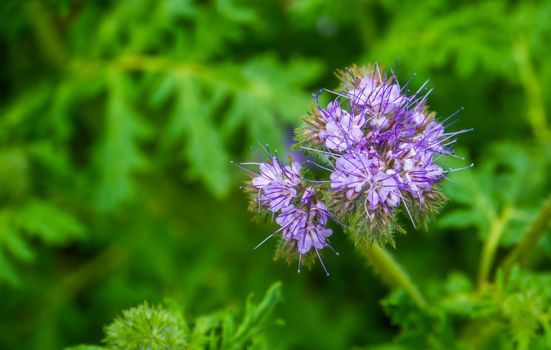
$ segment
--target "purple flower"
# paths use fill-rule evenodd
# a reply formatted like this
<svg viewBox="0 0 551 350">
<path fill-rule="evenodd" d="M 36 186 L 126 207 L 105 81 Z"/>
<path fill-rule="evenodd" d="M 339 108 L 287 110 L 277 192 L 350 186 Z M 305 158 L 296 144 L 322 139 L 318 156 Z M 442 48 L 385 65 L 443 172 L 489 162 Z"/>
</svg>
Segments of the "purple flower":
<svg viewBox="0 0 551 350">
<path fill-rule="evenodd" d="M 433 164 L 428 164 L 424 166 L 408 166 L 403 168 L 402 175 L 402 180 L 405 185 L 407 190 L 412 196 L 421 201 L 423 201 L 423 193 L 431 190 L 434 184 L 440 181 L 444 175 L 444 171 L 440 166 Z M 410 162 L 405 163 L 409 164 Z"/>
<path fill-rule="evenodd" d="M 305 185 L 300 173 L 300 167 L 296 162 L 284 167 L 276 156 L 271 156 L 270 161 L 265 163 L 244 163 L 240 165 L 257 165 L 259 169 L 259 174 L 242 167 L 253 174 L 250 185 L 246 187 L 256 192 L 255 201 L 259 205 L 259 210 L 268 210 L 274 214 L 276 223 L 281 227 L 257 245 L 257 247 L 281 232 L 282 242 L 286 247 L 290 247 L 298 252 L 299 260 L 299 272 L 301 266 L 303 255 L 308 254 L 314 250 L 327 274 L 327 271 L 320 255 L 319 250 L 330 246 L 326 239 L 332 234 L 332 230 L 326 227 L 331 214 L 323 202 L 318 198 L 314 187 Z"/>
<path fill-rule="evenodd" d="M 424 87 L 410 95 L 406 94 L 407 84 L 401 88 L 395 77 L 383 75 L 377 65 L 372 68 L 352 68 L 340 73 L 343 81 L 340 92 L 324 109 L 315 95 L 317 108 L 306 121 L 306 127 L 299 130 L 312 147 L 304 148 L 321 156 L 326 162 L 319 167 L 330 171 L 329 186 L 332 192 L 330 202 L 338 219 L 345 222 L 352 221 L 357 227 L 351 228 L 356 231 L 368 231 L 385 241 L 393 241 L 390 232 L 395 225 L 394 210 L 401 207 L 409 216 L 415 227 L 414 217 L 421 218 L 424 212 L 432 212 L 441 205 L 436 201 L 444 199 L 437 187 L 447 172 L 434 162 L 442 155 L 453 155 L 451 148 L 455 142 L 454 137 L 464 131 L 445 133 L 445 125 L 435 120 L 435 115 L 428 110 L 427 101 L 428 92 L 424 93 Z M 356 219 L 361 210 L 366 220 Z"/>
<path fill-rule="evenodd" d="M 283 233 L 283 237 L 287 240 L 294 239 L 299 236 L 301 232 L 307 224 L 308 217 L 308 213 L 291 205 L 283 209 L 281 213 L 277 216 L 276 221 L 281 227 Z"/>
<path fill-rule="evenodd" d="M 271 214 L 279 228 L 258 245 L 279 234 L 280 238 L 280 249 L 287 257 L 298 256 L 299 270 L 303 259 L 317 255 L 325 271 L 320 251 L 327 247 L 333 250 L 328 241 L 333 232 L 327 225 L 330 218 L 344 226 L 358 240 L 393 242 L 392 233 L 400 228 L 396 220 L 396 212 L 407 213 L 413 225 L 426 219 L 440 208 L 445 199 L 437 187 L 448 173 L 457 169 L 444 169 L 437 161 L 443 156 L 454 156 L 452 148 L 458 135 L 467 131 L 447 132 L 445 122 L 436 121 L 435 113 L 429 110 L 425 85 L 410 94 L 407 83 L 401 87 L 393 74 L 388 76 L 376 65 L 361 68 L 354 66 L 339 73 L 342 83 L 338 92 L 328 91 L 335 95 L 326 106 L 320 105 L 319 94 L 314 95 L 316 104 L 296 133 L 297 144 L 313 156 L 307 162 L 318 166 L 322 170 L 302 172 L 314 175 L 323 174 L 314 179 L 303 179 L 298 162 L 285 166 L 273 155 L 268 162 L 243 164 L 258 166 L 258 174 L 246 169 L 253 174 L 250 184 L 246 188 L 252 191 L 254 208 Z"/>
<path fill-rule="evenodd" d="M 337 100 L 330 102 L 327 108 L 321 111 L 321 115 L 326 119 L 325 129 L 321 130 L 319 134 L 320 138 L 324 143 L 327 148 L 334 151 L 341 152 L 357 144 L 363 140 L 364 136 L 364 130 L 366 123 L 365 118 L 360 114 L 351 114 L 345 110 L 341 109 L 339 101 Z"/>
<path fill-rule="evenodd" d="M 316 209 L 312 206 L 308 211 L 291 206 L 283 209 L 280 215 L 276 218 L 276 222 L 281 226 L 284 238 L 287 240 L 296 240 L 300 255 L 305 254 L 309 252 L 313 246 L 316 249 L 322 249 L 328 245 L 328 242 L 324 239 L 332 234 L 332 230 L 324 226 L 327 222 L 327 213 Z"/>
<path fill-rule="evenodd" d="M 332 230 L 325 227 L 325 226 L 317 224 L 306 226 L 299 236 L 296 237 L 298 249 L 301 255 L 308 253 L 313 247 L 316 250 L 325 248 L 328 244 L 325 238 L 331 236 Z"/>
<path fill-rule="evenodd" d="M 372 177 L 366 192 L 366 203 L 370 204 L 365 205 L 368 211 L 373 211 L 381 207 L 385 209 L 396 207 L 400 204 L 400 192 L 399 185 L 396 179 L 396 175 L 389 171 L 386 172 L 379 171 Z"/>
<path fill-rule="evenodd" d="M 331 189 L 337 191 L 343 191 L 346 198 L 350 201 L 354 200 L 361 194 L 362 190 L 369 182 L 372 176 L 371 173 L 371 169 L 374 165 L 372 159 L 367 152 L 350 152 L 336 159 L 335 171 L 331 173 L 330 177 L 331 181 Z"/>
<path fill-rule="evenodd" d="M 396 110 L 402 106 L 407 101 L 407 97 L 401 94 L 401 90 L 399 86 L 390 82 L 382 78 L 377 67 L 373 72 L 371 76 L 367 76 L 362 78 L 359 84 L 355 85 L 352 89 L 347 92 L 352 106 L 368 109 L 373 116 L 383 116 Z"/>
<path fill-rule="evenodd" d="M 267 205 L 270 211 L 276 212 L 289 205 L 297 194 L 297 188 L 301 182 L 301 178 L 299 174 L 299 168 L 293 164 L 283 167 L 277 157 L 273 157 L 270 163 L 260 163 L 259 168 L 260 174 L 254 177 L 251 181 L 252 186 L 259 190 L 257 201 L 263 205 Z"/>
<path fill-rule="evenodd" d="M 306 196 L 303 198 L 312 198 L 307 201 L 302 201 L 299 208 L 291 205 L 283 209 L 276 219 L 276 222 L 281 226 L 282 236 L 290 245 L 297 248 L 299 255 L 299 261 L 298 270 L 300 273 L 302 258 L 306 254 L 314 250 L 327 275 L 329 274 L 318 251 L 326 247 L 332 248 L 327 241 L 326 238 L 332 235 L 332 230 L 326 227 L 328 219 L 331 215 L 323 203 L 311 197 L 313 190 L 310 188 L 305 191 Z"/>
<path fill-rule="evenodd" d="M 397 175 L 394 170 L 385 170 L 385 166 L 383 162 L 367 152 L 359 150 L 355 150 L 344 155 L 336 160 L 335 171 L 331 173 L 331 189 L 338 192 L 341 192 L 346 201 L 353 201 L 362 195 L 363 199 L 365 212 L 368 219 L 373 220 L 373 213 L 378 210 L 387 213 L 392 208 L 397 207 L 400 203 L 400 186 Z"/>
</svg>

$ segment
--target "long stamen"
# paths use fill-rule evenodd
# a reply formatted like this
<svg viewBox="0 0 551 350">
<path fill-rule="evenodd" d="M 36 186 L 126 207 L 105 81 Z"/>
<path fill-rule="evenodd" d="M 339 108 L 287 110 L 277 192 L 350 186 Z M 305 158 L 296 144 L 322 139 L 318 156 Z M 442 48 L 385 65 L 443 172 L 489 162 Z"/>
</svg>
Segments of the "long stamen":
<svg viewBox="0 0 551 350">
<path fill-rule="evenodd" d="M 240 164 L 233 161 L 230 161 L 230 163 L 236 166 L 242 170 L 247 172 L 248 173 L 257 176 L 255 175 L 259 175 L 258 174 L 240 165 Z"/>
<path fill-rule="evenodd" d="M 325 151 L 320 150 L 304 146 L 300 146 L 301 149 L 310 150 L 308 151 L 316 152 L 322 154 L 324 154 L 330 156 L 335 157 L 335 154 L 331 152 Z"/>
<path fill-rule="evenodd" d="M 402 199 L 403 205 L 406 210 L 414 228 L 415 229 L 417 229 L 415 222 L 413 218 L 407 205 L 406 200 L 402 195 L 403 194 L 399 193 L 399 197 Z"/>
<path fill-rule="evenodd" d="M 330 244 L 326 242 L 327 243 L 325 243 L 328 248 L 333 251 L 334 254 L 338 256 L 341 254 L 333 248 Z"/>
<path fill-rule="evenodd" d="M 292 226 L 293 222 L 292 220 L 289 224 L 283 226 L 271 234 L 262 241 L 256 246 L 252 249 L 255 250 L 262 245 L 267 241 L 278 233 L 291 226 Z"/>
<path fill-rule="evenodd" d="M 318 163 L 311 160 L 307 160 L 306 162 L 314 165 L 320 168 L 331 172 L 335 170 L 336 169 L 330 169 L 319 164 Z"/>
<path fill-rule="evenodd" d="M 327 269 L 325 265 L 317 248 L 315 246 L 314 248 L 315 250 L 319 260 L 327 276 L 330 276 L 330 274 Z"/>
<path fill-rule="evenodd" d="M 350 98 L 348 96 L 332 90 L 324 88 L 323 90 L 330 93 L 334 94 L 340 97 L 346 98 L 346 99 Z"/>
<path fill-rule="evenodd" d="M 451 168 L 446 170 L 445 172 L 447 173 L 456 172 L 454 171 L 459 171 L 467 169 L 474 167 L 474 163 L 472 163 L 467 166 L 459 168 Z"/>
</svg>

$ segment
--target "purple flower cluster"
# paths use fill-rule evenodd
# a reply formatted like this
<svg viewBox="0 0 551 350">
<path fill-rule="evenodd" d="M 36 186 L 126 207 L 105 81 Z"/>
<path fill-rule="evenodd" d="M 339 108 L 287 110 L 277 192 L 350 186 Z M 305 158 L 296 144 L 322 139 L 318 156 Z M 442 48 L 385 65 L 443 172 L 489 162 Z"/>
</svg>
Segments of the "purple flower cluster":
<svg viewBox="0 0 551 350">
<path fill-rule="evenodd" d="M 315 252 L 327 273 L 319 252 L 322 248 L 331 247 L 327 241 L 327 237 L 331 236 L 332 230 L 327 228 L 328 218 L 332 216 L 323 202 L 317 198 L 316 192 L 313 187 L 305 185 L 300 174 L 300 165 L 292 162 L 287 166 L 282 165 L 278 157 L 270 155 L 270 161 L 259 163 L 245 163 L 241 165 L 257 165 L 260 173 L 252 173 L 251 184 L 247 186 L 254 194 L 254 202 L 259 205 L 259 210 L 265 210 L 271 212 L 280 228 L 269 236 L 256 247 L 261 245 L 276 234 L 281 233 L 282 241 L 285 250 L 289 252 L 294 249 L 298 250 L 299 260 L 298 270 L 300 271 L 303 256 L 313 251 Z"/>
<path fill-rule="evenodd" d="M 437 121 L 434 114 L 428 110 L 427 101 L 428 92 L 423 94 L 423 87 L 413 94 L 407 95 L 407 84 L 401 87 L 394 78 L 383 75 L 378 66 L 363 68 L 355 67 L 340 73 L 343 83 L 341 93 L 334 93 L 336 97 L 324 108 L 320 106 L 319 95 L 315 95 L 317 108 L 305 119 L 306 126 L 299 130 L 298 140 L 309 146 L 304 149 L 323 155 L 330 171 L 331 204 L 338 216 L 351 216 L 357 218 L 343 221 L 353 223 L 352 228 L 359 236 L 384 242 L 392 242 L 392 230 L 398 227 L 394 218 L 395 208 L 403 208 L 414 224 L 426 214 L 435 211 L 442 203 L 444 198 L 436 188 L 447 172 L 434 162 L 442 155 L 452 155 L 451 146 L 455 143 L 454 136 L 466 131 L 445 133 L 443 124 Z M 365 220 L 359 220 L 360 213 Z"/>
<path fill-rule="evenodd" d="M 413 223 L 426 220 L 441 207 L 446 198 L 438 191 L 438 185 L 452 169 L 445 169 L 436 162 L 441 156 L 454 156 L 452 149 L 457 135 L 469 131 L 446 132 L 444 124 L 435 119 L 435 113 L 428 110 L 427 99 L 430 92 L 425 90 L 425 84 L 413 94 L 408 91 L 409 82 L 401 87 L 393 75 L 387 77 L 376 64 L 372 67 L 354 67 L 338 73 L 342 82 L 339 92 L 330 91 L 332 98 L 327 105 L 322 106 L 318 95 L 314 95 L 316 104 L 309 115 L 304 118 L 304 126 L 296 131 L 297 144 L 317 161 L 310 161 L 328 174 L 324 179 L 303 180 L 299 164 L 282 165 L 278 158 L 270 155 L 269 162 L 243 164 L 258 166 L 259 172 L 253 174 L 250 184 L 246 187 L 254 192 L 254 204 L 262 211 L 271 212 L 280 228 L 260 244 L 280 232 L 286 253 L 299 252 L 299 268 L 304 255 L 315 251 L 321 262 L 319 250 L 329 246 L 327 239 L 333 232 L 326 226 L 329 218 L 343 224 L 356 239 L 393 244 L 393 231 L 401 230 L 396 221 L 396 212 L 406 213 Z M 329 210 L 319 198 L 324 198 Z"/>
</svg>

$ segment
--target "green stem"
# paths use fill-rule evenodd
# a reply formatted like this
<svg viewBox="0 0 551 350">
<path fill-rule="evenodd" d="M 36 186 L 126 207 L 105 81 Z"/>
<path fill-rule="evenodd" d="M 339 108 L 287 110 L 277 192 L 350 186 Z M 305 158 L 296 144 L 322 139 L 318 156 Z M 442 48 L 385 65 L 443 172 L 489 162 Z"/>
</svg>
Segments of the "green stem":
<svg viewBox="0 0 551 350">
<path fill-rule="evenodd" d="M 490 317 L 490 318 L 473 319 L 463 327 L 459 334 L 460 343 L 464 344 L 466 349 L 487 349 L 489 344 L 496 335 L 505 332 L 505 325 L 501 322 Z"/>
<path fill-rule="evenodd" d="M 419 307 L 420 308 L 426 308 L 427 304 L 416 285 L 411 280 L 407 273 L 392 256 L 389 252 L 375 243 L 371 244 L 367 243 L 361 243 L 357 246 L 364 256 L 365 255 L 370 264 L 376 272 L 389 287 L 401 287 L 408 293 Z"/>
<path fill-rule="evenodd" d="M 517 65 L 520 79 L 526 94 L 528 110 L 527 115 L 535 136 L 539 140 L 546 139 L 549 135 L 546 118 L 543 95 L 541 89 L 541 84 L 538 78 L 538 75 L 532 62 L 530 55 L 530 47 L 524 35 L 520 35 L 513 41 L 513 56 Z"/>
<path fill-rule="evenodd" d="M 500 240 L 511 214 L 511 206 L 506 205 L 502 211 L 501 215 L 494 220 L 491 226 L 489 235 L 484 244 L 480 264 L 478 278 L 478 285 L 480 289 L 487 284 L 489 275 L 495 258 L 495 254 Z"/>
<path fill-rule="evenodd" d="M 542 237 L 551 221 L 551 195 L 550 195 L 539 213 L 527 231 L 523 236 L 522 240 L 518 243 L 514 250 L 506 257 L 502 265 L 507 275 L 515 264 L 523 264 L 529 253 L 534 249 L 541 237 Z"/>
</svg>

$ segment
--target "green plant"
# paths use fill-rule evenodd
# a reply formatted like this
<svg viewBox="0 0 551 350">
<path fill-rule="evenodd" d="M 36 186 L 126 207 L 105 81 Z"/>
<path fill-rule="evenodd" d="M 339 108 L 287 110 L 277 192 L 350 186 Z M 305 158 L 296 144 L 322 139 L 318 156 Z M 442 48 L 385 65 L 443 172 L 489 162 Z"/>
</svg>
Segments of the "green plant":
<svg viewBox="0 0 551 350">
<path fill-rule="evenodd" d="M 262 340 L 262 333 L 275 324 L 272 318 L 272 314 L 275 307 L 281 300 L 281 283 L 276 283 L 269 288 L 261 302 L 257 304 L 253 303 L 251 295 L 247 300 L 246 307 L 243 318 L 240 323 L 236 323 L 235 316 L 230 310 L 220 311 L 204 316 L 197 317 L 193 322 L 186 321 L 181 313 L 174 304 L 167 309 L 160 306 L 150 305 L 146 302 L 125 311 L 110 324 L 105 327 L 105 347 L 90 345 L 81 345 L 70 347 L 65 350 L 95 350 L 99 349 L 120 350 L 131 350 L 148 349 L 157 350 L 200 349 L 268 349 L 267 345 Z"/>
</svg>

